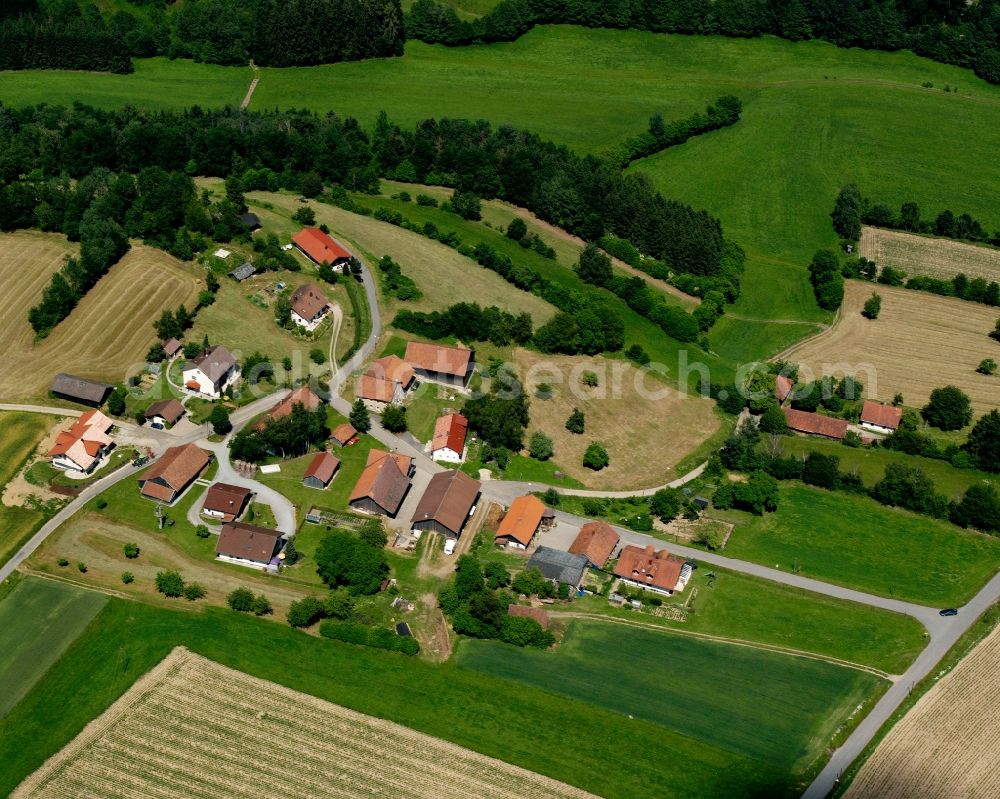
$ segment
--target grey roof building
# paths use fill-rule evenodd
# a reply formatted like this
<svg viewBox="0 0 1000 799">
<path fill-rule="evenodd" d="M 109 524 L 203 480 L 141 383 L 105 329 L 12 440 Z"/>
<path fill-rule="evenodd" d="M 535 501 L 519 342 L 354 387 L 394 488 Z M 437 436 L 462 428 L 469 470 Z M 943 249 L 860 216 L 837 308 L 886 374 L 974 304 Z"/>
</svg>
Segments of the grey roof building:
<svg viewBox="0 0 1000 799">
<path fill-rule="evenodd" d="M 52 393 L 62 398 L 96 407 L 101 405 L 114 387 L 110 385 L 77 377 L 64 373 L 59 373 L 54 378 L 50 389 Z"/>
<path fill-rule="evenodd" d="M 238 281 L 242 281 L 252 276 L 255 272 L 255 268 L 251 263 L 247 262 L 229 272 L 228 276 L 233 278 Z"/>
<path fill-rule="evenodd" d="M 578 587 L 582 583 L 584 574 L 589 564 L 587 557 L 540 545 L 527 562 L 527 568 L 537 568 L 548 579 Z"/>
</svg>

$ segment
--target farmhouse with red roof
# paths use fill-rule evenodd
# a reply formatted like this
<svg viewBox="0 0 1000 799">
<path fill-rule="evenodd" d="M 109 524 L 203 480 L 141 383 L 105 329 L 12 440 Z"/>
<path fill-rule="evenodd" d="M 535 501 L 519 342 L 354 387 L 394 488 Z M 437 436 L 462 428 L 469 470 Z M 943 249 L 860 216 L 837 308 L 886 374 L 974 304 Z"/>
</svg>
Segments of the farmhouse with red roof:
<svg viewBox="0 0 1000 799">
<path fill-rule="evenodd" d="M 305 228 L 297 233 L 292 240 L 295 246 L 308 258 L 318 265 L 324 262 L 338 271 L 342 271 L 350 258 L 350 253 L 328 235 L 318 228 Z"/>
<path fill-rule="evenodd" d="M 879 433 L 890 434 L 898 428 L 902 415 L 902 408 L 884 404 L 867 399 L 864 403 L 860 416 L 860 423 L 862 427 Z"/>
<path fill-rule="evenodd" d="M 461 463 L 463 459 L 468 427 L 468 420 L 463 416 L 457 413 L 451 413 L 442 416 L 437 419 L 433 436 L 430 444 L 431 456 L 432 460 L 454 463 Z"/>
<path fill-rule="evenodd" d="M 820 414 L 797 410 L 790 408 L 783 408 L 787 425 L 791 430 L 806 434 L 819 436 L 836 440 L 843 440 L 847 432 L 848 424 L 847 420 L 825 416 Z"/>
</svg>

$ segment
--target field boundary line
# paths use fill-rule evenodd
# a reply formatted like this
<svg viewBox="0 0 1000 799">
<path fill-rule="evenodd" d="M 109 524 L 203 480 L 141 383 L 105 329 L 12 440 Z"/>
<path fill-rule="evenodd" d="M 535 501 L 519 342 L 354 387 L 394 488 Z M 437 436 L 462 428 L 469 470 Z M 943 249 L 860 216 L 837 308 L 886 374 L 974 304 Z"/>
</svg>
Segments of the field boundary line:
<svg viewBox="0 0 1000 799">
<path fill-rule="evenodd" d="M 550 611 L 550 615 L 557 618 L 574 618 L 620 624 L 671 634 L 693 637 L 794 656 L 821 661 L 866 672 L 893 683 L 899 679 L 899 675 L 894 675 L 874 667 L 830 656 L 822 655 L 779 645 L 762 643 L 716 635 L 646 622 L 587 613 Z"/>
<path fill-rule="evenodd" d="M 118 598 L 134 601 L 142 601 L 133 595 L 112 589 L 98 586 L 91 584 L 80 582 L 68 577 L 40 571 L 27 567 L 23 567 L 18 570 L 22 575 L 64 584 L 94 592 L 104 594 Z"/>
<path fill-rule="evenodd" d="M 771 357 L 773 359 L 780 360 L 789 358 L 794 352 L 807 344 L 815 341 L 828 334 L 832 333 L 835 329 L 842 316 L 842 305 L 837 310 L 831 323 L 812 335 L 801 339 L 780 352 Z"/>
</svg>

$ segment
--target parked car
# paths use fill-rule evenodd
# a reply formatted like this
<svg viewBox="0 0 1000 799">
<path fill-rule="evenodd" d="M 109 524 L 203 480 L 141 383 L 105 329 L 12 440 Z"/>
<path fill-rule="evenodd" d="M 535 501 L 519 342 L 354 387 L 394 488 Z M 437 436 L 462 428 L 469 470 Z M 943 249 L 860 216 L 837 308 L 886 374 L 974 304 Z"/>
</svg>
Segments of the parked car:
<svg viewBox="0 0 1000 799">
<path fill-rule="evenodd" d="M 939 615 L 945 617 L 950 617 L 958 615 L 958 610 L 954 608 L 946 608 L 939 611 Z"/>
<path fill-rule="evenodd" d="M 446 555 L 450 555 L 454 553 L 457 544 L 457 540 L 452 538 L 447 538 L 444 543 L 443 552 Z"/>
</svg>

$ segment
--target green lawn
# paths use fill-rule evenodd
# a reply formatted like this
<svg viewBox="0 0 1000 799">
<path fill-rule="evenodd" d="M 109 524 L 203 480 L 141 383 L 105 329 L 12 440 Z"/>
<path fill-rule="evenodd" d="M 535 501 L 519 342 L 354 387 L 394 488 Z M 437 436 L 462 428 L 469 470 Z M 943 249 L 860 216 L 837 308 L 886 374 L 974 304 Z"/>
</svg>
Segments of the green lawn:
<svg viewBox="0 0 1000 799">
<path fill-rule="evenodd" d="M 724 554 L 873 593 L 931 605 L 960 605 L 969 599 L 1000 567 L 1000 539 L 961 529 L 945 522 L 886 507 L 867 498 L 786 483 L 782 485 L 778 512 L 757 517 L 741 512 L 722 514 L 738 523 Z"/>
<path fill-rule="evenodd" d="M 0 412 L 0 494 L 8 482 L 19 472 L 40 441 L 50 429 L 52 417 L 42 414 L 22 412 Z M 31 533 L 44 522 L 47 514 L 21 506 L 13 507 L 0 503 L 0 563 L 4 562 Z"/>
<path fill-rule="evenodd" d="M 529 651 L 494 642 L 470 641 L 461 644 L 455 659 L 465 668 L 535 686 L 560 695 L 588 701 L 629 716 L 649 721 L 714 747 L 737 752 L 793 772 L 804 772 L 819 758 L 837 728 L 858 703 L 872 696 L 884 683 L 873 675 L 823 662 L 734 645 L 597 622 L 574 621 L 556 653 Z"/>
<path fill-rule="evenodd" d="M 404 656 L 346 645 L 222 609 L 205 608 L 196 613 L 148 606 L 113 598 L 85 632 L 0 724 L 0 796 L 9 793 L 23 778 L 64 745 L 175 645 L 184 645 L 199 654 L 248 673 L 377 717 L 382 717 L 564 781 L 610 799 L 654 795 L 662 798 L 796 796 L 799 785 L 789 785 L 783 770 L 649 722 L 529 686 L 445 664 L 433 665 Z M 780 697 L 781 709 L 824 697 L 826 718 L 831 718 L 830 700 L 842 701 L 853 673 L 821 668 L 822 680 L 805 681 L 810 667 L 787 669 L 769 659 L 761 663 L 794 681 L 797 695 Z M 744 672 L 734 683 L 713 685 L 714 703 L 733 701 L 742 707 L 772 680 Z M 811 729 L 791 734 L 800 742 L 822 721 L 791 708 Z M 698 712 L 682 697 L 676 716 Z M 514 734 L 528 723 L 531 734 Z"/>
<path fill-rule="evenodd" d="M 896 463 L 919 467 L 934 481 L 937 491 L 951 499 L 961 496 L 971 485 L 984 481 L 998 484 L 997 476 L 971 469 L 956 469 L 946 461 L 907 455 L 896 451 L 880 448 L 848 448 L 838 442 L 795 436 L 788 436 L 781 439 L 782 452 L 787 456 L 802 456 L 814 451 L 824 454 L 837 456 L 840 460 L 840 468 L 844 471 L 856 471 L 867 486 L 871 486 L 883 478 L 886 465 Z"/>
<path fill-rule="evenodd" d="M 691 602 L 692 613 L 682 622 L 613 606 L 602 597 L 586 597 L 573 603 L 572 610 L 603 615 L 633 622 L 653 623 L 688 631 L 794 649 L 872 667 L 893 674 L 903 673 L 925 644 L 923 626 L 913 618 L 796 589 L 791 587 L 703 564 L 695 571 L 686 591 L 675 600 L 680 603 Z M 707 578 L 709 573 L 716 575 L 714 581 Z M 690 600 L 695 588 L 698 594 Z"/>
<path fill-rule="evenodd" d="M 0 717 L 4 716 L 32 687 L 80 634 L 108 601 L 105 595 L 50 580 L 27 578 L 20 582 L 0 603 Z"/>
</svg>

